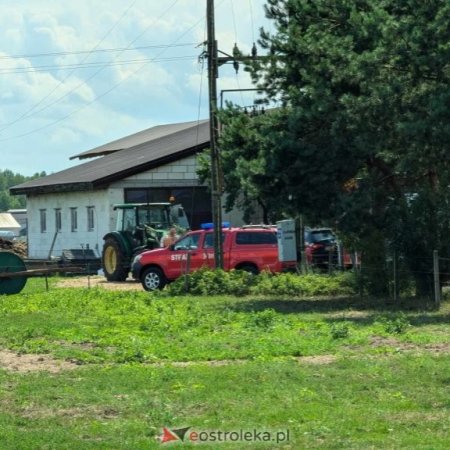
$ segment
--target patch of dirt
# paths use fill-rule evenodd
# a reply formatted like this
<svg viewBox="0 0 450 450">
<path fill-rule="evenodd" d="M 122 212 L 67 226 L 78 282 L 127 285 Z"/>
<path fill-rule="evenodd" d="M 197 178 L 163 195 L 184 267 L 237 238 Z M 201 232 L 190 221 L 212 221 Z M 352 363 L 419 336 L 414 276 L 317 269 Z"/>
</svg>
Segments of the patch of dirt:
<svg viewBox="0 0 450 450">
<path fill-rule="evenodd" d="M 366 318 L 370 316 L 372 312 L 364 311 L 353 310 L 349 310 L 344 312 L 339 312 L 329 313 L 327 316 L 330 318 L 336 318 L 345 320 L 346 319 L 351 319 Z"/>
<path fill-rule="evenodd" d="M 434 410 L 430 412 L 424 411 L 403 411 L 397 414 L 391 414 L 386 417 L 389 420 L 399 421 L 402 425 L 410 422 L 416 423 L 417 422 L 434 422 L 438 421 L 440 422 L 448 420 L 448 413 L 445 408 L 440 407 L 445 410 Z"/>
<path fill-rule="evenodd" d="M 0 369 L 16 372 L 25 373 L 37 371 L 44 371 L 52 373 L 56 373 L 67 370 L 72 370 L 80 366 L 73 362 L 54 359 L 47 355 L 25 354 L 18 354 L 14 352 L 6 350 L 0 350 Z"/>
<path fill-rule="evenodd" d="M 412 343 L 402 342 L 395 338 L 391 337 L 372 336 L 370 341 L 370 345 L 376 348 L 381 347 L 393 347 L 397 350 L 402 351 L 418 351 L 423 350 L 431 352 L 437 354 L 445 354 L 450 353 L 450 343 L 433 343 L 421 345 Z"/>
<path fill-rule="evenodd" d="M 25 418 L 36 418 L 67 417 L 72 419 L 79 418 L 92 417 L 98 419 L 113 419 L 119 416 L 118 411 L 110 407 L 92 406 L 77 407 L 60 409 L 42 408 L 34 406 L 30 406 L 22 410 L 21 416 Z"/>
<path fill-rule="evenodd" d="M 136 290 L 143 291 L 143 288 L 141 284 L 133 279 L 130 278 L 123 282 L 109 282 L 102 276 L 95 275 L 89 277 L 85 276 L 81 277 L 67 278 L 58 282 L 56 287 L 79 288 L 90 288 L 97 287 L 106 289 L 111 290 Z"/>
<path fill-rule="evenodd" d="M 252 361 L 251 359 L 233 359 L 229 360 L 213 360 L 191 361 L 173 361 L 161 362 L 147 363 L 147 365 L 157 367 L 171 366 L 174 367 L 189 367 L 195 365 L 204 365 L 213 367 L 226 366 L 236 364 L 241 364 L 248 363 Z M 337 359 L 337 357 L 333 355 L 319 355 L 315 356 L 304 356 L 294 357 L 295 361 L 301 363 L 322 365 L 323 364 L 329 364 L 335 362 Z"/>
<path fill-rule="evenodd" d="M 307 356 L 297 357 L 296 359 L 298 362 L 310 364 L 321 365 L 334 363 L 337 359 L 338 358 L 334 355 L 319 355 L 315 356 Z"/>
</svg>

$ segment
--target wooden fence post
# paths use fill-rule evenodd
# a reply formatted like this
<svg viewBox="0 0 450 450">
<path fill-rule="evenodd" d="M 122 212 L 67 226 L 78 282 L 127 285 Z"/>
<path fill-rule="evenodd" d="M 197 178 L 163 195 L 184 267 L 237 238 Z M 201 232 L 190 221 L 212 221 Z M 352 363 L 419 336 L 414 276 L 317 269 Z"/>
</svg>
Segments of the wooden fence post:
<svg viewBox="0 0 450 450">
<path fill-rule="evenodd" d="M 434 249 L 433 254 L 433 263 L 434 285 L 434 296 L 435 302 L 438 307 L 440 306 L 441 298 L 440 276 L 439 271 L 439 260 L 438 251 Z"/>
</svg>

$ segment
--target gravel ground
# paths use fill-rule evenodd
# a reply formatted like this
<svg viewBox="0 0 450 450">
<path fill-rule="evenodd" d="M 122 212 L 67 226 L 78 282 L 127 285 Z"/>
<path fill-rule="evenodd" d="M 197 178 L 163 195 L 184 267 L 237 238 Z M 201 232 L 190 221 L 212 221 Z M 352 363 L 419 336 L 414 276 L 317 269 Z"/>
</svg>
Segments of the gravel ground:
<svg viewBox="0 0 450 450">
<path fill-rule="evenodd" d="M 79 277 L 67 278 L 58 282 L 57 287 L 98 287 L 111 290 L 143 290 L 141 283 L 130 278 L 123 282 L 108 282 L 105 278 L 101 276 L 96 275 L 91 277 L 85 276 Z"/>
</svg>

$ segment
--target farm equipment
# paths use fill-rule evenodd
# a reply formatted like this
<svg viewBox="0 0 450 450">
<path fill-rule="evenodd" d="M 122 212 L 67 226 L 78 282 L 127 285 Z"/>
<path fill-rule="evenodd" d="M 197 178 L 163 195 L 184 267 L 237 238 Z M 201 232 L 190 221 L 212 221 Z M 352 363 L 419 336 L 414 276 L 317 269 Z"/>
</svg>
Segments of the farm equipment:
<svg viewBox="0 0 450 450">
<path fill-rule="evenodd" d="M 134 256 L 144 251 L 160 247 L 162 240 L 172 227 L 176 227 L 178 235 L 184 233 L 189 227 L 189 223 L 182 205 L 169 203 L 130 203 L 113 206 L 117 213 L 116 229 L 103 237 L 104 243 L 102 254 L 102 266 L 105 277 L 109 281 L 123 281 L 127 278 Z"/>
<path fill-rule="evenodd" d="M 83 271 L 82 267 L 78 267 L 67 266 L 63 268 L 61 267 L 45 267 L 27 270 L 25 263 L 21 257 L 14 253 L 9 251 L 0 251 L 0 295 L 6 294 L 7 295 L 20 293 L 26 284 L 27 278 L 46 275 L 51 273 L 76 271 L 77 272 Z"/>
</svg>

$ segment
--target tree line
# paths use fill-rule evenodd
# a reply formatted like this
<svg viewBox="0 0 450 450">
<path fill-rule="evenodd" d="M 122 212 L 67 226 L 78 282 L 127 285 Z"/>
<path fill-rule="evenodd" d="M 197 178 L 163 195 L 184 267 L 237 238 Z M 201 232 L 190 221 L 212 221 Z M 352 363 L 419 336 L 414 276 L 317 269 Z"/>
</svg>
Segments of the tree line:
<svg viewBox="0 0 450 450">
<path fill-rule="evenodd" d="M 16 185 L 23 183 L 29 180 L 46 176 L 46 172 L 36 173 L 31 176 L 25 176 L 14 172 L 8 169 L 0 170 L 0 212 L 4 212 L 10 209 L 17 209 L 26 208 L 26 199 L 24 195 L 16 196 L 9 195 L 9 188 Z"/>
</svg>

